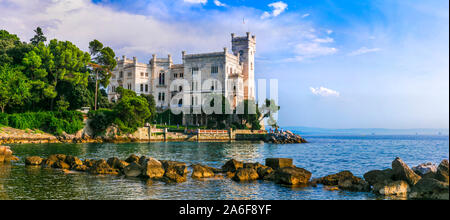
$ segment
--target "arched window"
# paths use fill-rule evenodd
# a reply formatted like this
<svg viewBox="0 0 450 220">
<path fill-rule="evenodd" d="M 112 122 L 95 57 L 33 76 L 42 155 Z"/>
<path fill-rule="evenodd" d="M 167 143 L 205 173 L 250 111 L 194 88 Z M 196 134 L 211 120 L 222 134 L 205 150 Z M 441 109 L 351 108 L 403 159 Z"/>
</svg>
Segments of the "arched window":
<svg viewBox="0 0 450 220">
<path fill-rule="evenodd" d="M 160 72 L 159 77 L 159 85 L 164 85 L 165 83 L 165 73 L 164 72 Z"/>
</svg>

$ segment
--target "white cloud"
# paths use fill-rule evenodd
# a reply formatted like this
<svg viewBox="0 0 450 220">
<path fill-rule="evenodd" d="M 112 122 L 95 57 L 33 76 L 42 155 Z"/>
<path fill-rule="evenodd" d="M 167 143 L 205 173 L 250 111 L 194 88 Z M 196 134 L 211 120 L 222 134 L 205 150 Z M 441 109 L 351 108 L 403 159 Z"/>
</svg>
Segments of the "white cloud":
<svg viewBox="0 0 450 220">
<path fill-rule="evenodd" d="M 371 48 L 363 47 L 355 51 L 350 52 L 348 55 L 351 56 L 355 56 L 364 54 L 369 53 L 377 52 L 381 50 L 380 48 Z"/>
<path fill-rule="evenodd" d="M 269 62 L 291 61 L 295 62 L 335 53 L 336 49 L 330 45 L 334 40 L 327 35 L 323 36 L 315 32 L 321 27 L 316 27 L 310 22 L 298 22 L 302 14 L 288 13 L 278 19 L 272 19 L 260 20 L 260 10 L 244 7 L 229 7 L 224 11 L 211 11 L 206 15 L 185 5 L 171 5 L 165 0 L 153 0 L 148 6 L 149 10 L 153 10 L 150 6 L 156 4 L 163 9 L 154 14 L 154 10 L 140 15 L 114 9 L 102 4 L 95 4 L 88 0 L 0 0 L 0 29 L 5 29 L 19 36 L 22 41 L 28 41 L 34 34 L 33 30 L 38 26 L 42 27 L 48 39 L 70 40 L 83 50 L 87 51 L 88 44 L 92 39 L 97 39 L 114 49 L 116 56 L 135 56 L 139 58 L 139 62 L 147 62 L 151 58 L 151 54 L 155 53 L 160 57 L 166 57 L 168 53 L 172 54 L 175 62 L 181 62 L 181 51 L 185 50 L 190 53 L 221 51 L 223 47 L 230 47 L 230 33 L 245 35 L 244 30 L 249 26 L 258 40 L 256 58 L 265 57 L 270 57 Z M 178 15 L 186 19 L 172 19 Z M 245 17 L 245 26 L 241 21 Z M 179 7 L 174 9 L 168 6 Z"/>
<path fill-rule="evenodd" d="M 214 4 L 219 7 L 223 7 L 227 6 L 227 5 L 223 3 L 218 0 L 214 0 Z"/>
<path fill-rule="evenodd" d="M 321 87 L 316 88 L 310 87 L 310 90 L 314 95 L 327 97 L 330 96 L 339 97 L 340 95 L 340 93 L 334 90 L 326 88 L 321 86 Z"/>
<path fill-rule="evenodd" d="M 333 32 L 334 31 L 330 30 L 325 31 L 328 33 L 326 34 L 330 34 L 329 35 L 333 33 Z"/>
<path fill-rule="evenodd" d="M 264 12 L 261 17 L 261 19 L 263 19 L 271 17 L 276 17 L 282 13 L 287 9 L 288 5 L 285 3 L 281 1 L 277 2 L 275 2 L 268 5 L 268 6 L 272 8 L 272 12 Z"/>
<path fill-rule="evenodd" d="M 304 15 L 303 13 L 302 18 L 305 18 L 311 15 L 308 13 L 305 14 Z"/>
<path fill-rule="evenodd" d="M 207 0 L 184 0 L 184 2 L 194 4 L 206 4 L 207 2 Z"/>
</svg>

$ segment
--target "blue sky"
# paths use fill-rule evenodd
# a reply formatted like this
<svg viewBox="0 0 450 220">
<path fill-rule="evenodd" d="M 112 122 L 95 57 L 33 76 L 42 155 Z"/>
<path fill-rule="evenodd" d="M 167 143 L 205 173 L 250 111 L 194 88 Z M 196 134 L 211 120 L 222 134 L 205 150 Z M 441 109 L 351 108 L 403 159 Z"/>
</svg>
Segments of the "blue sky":
<svg viewBox="0 0 450 220">
<path fill-rule="evenodd" d="M 48 37 L 74 41 L 81 49 L 86 49 L 90 40 L 97 39 L 112 47 L 118 55 L 137 56 L 140 61 L 147 62 L 153 52 L 164 57 L 169 53 L 174 56 L 175 61 L 180 62 L 182 49 L 189 53 L 219 51 L 224 47 L 230 47 L 230 32 L 244 35 L 248 30 L 257 36 L 256 78 L 279 79 L 279 102 L 281 109 L 279 116 L 279 124 L 285 126 L 304 126 L 338 128 L 449 128 L 449 2 L 442 0 L 425 1 L 407 0 L 398 1 L 384 0 L 361 0 L 357 1 L 339 0 L 219 0 L 93 0 L 0 0 L 0 28 L 17 34 L 24 40 L 31 39 L 35 26 L 41 26 Z"/>
</svg>

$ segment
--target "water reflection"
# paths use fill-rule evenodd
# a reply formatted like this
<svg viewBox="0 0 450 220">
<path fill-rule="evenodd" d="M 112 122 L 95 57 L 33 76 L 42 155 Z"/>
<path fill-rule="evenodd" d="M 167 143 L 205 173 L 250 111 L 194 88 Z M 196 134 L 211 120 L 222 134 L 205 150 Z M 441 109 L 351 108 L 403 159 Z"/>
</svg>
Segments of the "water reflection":
<svg viewBox="0 0 450 220">
<path fill-rule="evenodd" d="M 256 142 L 207 143 L 187 142 L 106 144 L 28 144 L 12 146 L 12 150 L 23 161 L 9 165 L 0 165 L 0 199 L 230 199 L 287 199 L 291 200 L 312 199 L 400 199 L 398 198 L 381 198 L 369 193 L 357 193 L 325 190 L 322 186 L 314 187 L 292 188 L 264 181 L 237 183 L 227 178 L 217 178 L 205 180 L 196 180 L 189 177 L 187 182 L 179 184 L 168 184 L 157 181 L 143 181 L 137 178 L 128 178 L 112 176 L 97 176 L 84 173 L 72 173 L 66 174 L 60 171 L 51 169 L 43 169 L 24 166 L 23 159 L 27 156 L 35 155 L 44 157 L 53 154 L 59 153 L 77 156 L 81 158 L 107 158 L 115 156 L 121 158 L 125 158 L 132 154 L 149 156 L 162 160 L 172 160 L 183 161 L 189 164 L 200 163 L 219 168 L 226 160 L 233 158 L 247 162 L 263 162 L 268 157 L 292 157 L 295 165 L 306 168 L 312 172 L 314 177 L 322 176 L 348 169 L 358 176 L 369 170 L 376 169 L 383 169 L 389 167 L 394 157 L 399 156 L 407 163 L 413 165 L 428 161 L 438 164 L 443 159 L 448 157 L 448 138 L 435 138 L 419 140 L 415 139 L 382 139 L 309 137 L 310 144 L 279 145 L 267 144 Z"/>
</svg>

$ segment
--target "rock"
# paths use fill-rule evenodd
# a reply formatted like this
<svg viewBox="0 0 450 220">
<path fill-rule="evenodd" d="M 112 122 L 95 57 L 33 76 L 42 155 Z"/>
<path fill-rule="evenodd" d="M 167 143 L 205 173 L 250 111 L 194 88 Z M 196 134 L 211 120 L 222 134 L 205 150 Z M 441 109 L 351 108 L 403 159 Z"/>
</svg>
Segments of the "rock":
<svg viewBox="0 0 450 220">
<path fill-rule="evenodd" d="M 381 182 L 375 184 L 373 188 L 373 192 L 377 194 L 389 196 L 392 195 L 406 195 L 409 191 L 410 193 L 410 187 L 407 182 L 403 180 L 398 180 L 400 181 L 392 181 L 388 183 L 385 184 Z"/>
<path fill-rule="evenodd" d="M 435 179 L 426 178 L 422 178 L 424 179 L 421 179 L 412 187 L 411 192 L 408 196 L 408 198 L 413 199 L 423 199 L 444 200 L 449 200 L 449 184 Z"/>
<path fill-rule="evenodd" d="M 134 154 L 130 155 L 125 161 L 125 162 L 130 163 L 134 162 L 138 163 L 140 158 Z"/>
<path fill-rule="evenodd" d="M 83 165 L 87 166 L 89 168 L 93 166 L 96 161 L 91 159 L 86 159 L 83 161 Z"/>
<path fill-rule="evenodd" d="M 95 162 L 92 167 L 89 168 L 89 173 L 94 174 L 111 174 L 115 175 L 119 174 L 119 171 L 116 169 L 111 168 L 108 164 L 104 159 L 100 159 Z"/>
<path fill-rule="evenodd" d="M 149 178 L 158 179 L 163 177 L 165 172 L 164 168 L 161 162 L 153 158 L 145 158 L 141 157 L 140 162 L 140 164 L 143 170 L 142 173 L 143 176 Z"/>
<path fill-rule="evenodd" d="M 247 181 L 256 180 L 260 177 L 259 176 L 256 170 L 252 168 L 239 168 L 236 173 L 232 179 L 236 181 Z"/>
<path fill-rule="evenodd" d="M 191 176 L 193 177 L 191 178 L 207 178 L 214 177 L 215 175 L 213 168 L 206 166 L 198 164 L 194 164 L 196 165 L 192 165 L 193 171 Z"/>
<path fill-rule="evenodd" d="M 77 171 L 82 172 L 86 172 L 89 168 L 85 165 L 75 165 L 71 167 L 71 169 Z"/>
<path fill-rule="evenodd" d="M 61 160 L 59 160 L 52 165 L 53 168 L 62 169 L 68 169 L 66 170 L 70 169 L 70 165 Z"/>
<path fill-rule="evenodd" d="M 449 161 L 446 159 L 442 161 L 438 167 L 435 178 L 440 181 L 444 182 L 449 183 Z"/>
<path fill-rule="evenodd" d="M 392 170 L 393 174 L 392 179 L 395 180 L 405 180 L 408 184 L 412 186 L 416 184 L 416 183 L 422 178 L 418 175 L 405 164 L 401 159 L 397 157 L 392 163 Z"/>
<path fill-rule="evenodd" d="M 49 160 L 54 161 L 59 161 L 57 160 L 65 161 L 65 160 L 67 156 L 63 154 L 52 154 L 54 155 L 50 155 L 48 158 Z"/>
<path fill-rule="evenodd" d="M 173 161 L 162 161 L 163 166 L 165 171 L 164 176 L 165 180 L 169 182 L 177 182 L 177 183 L 181 182 L 185 182 L 187 179 L 187 168 L 186 163 Z"/>
<path fill-rule="evenodd" d="M 369 183 L 368 184 L 372 186 L 378 183 L 385 184 L 392 182 L 392 169 L 387 169 L 383 170 L 373 170 L 368 172 L 363 175 L 365 180 Z"/>
<path fill-rule="evenodd" d="M 142 175 L 142 170 L 143 170 L 142 166 L 136 163 L 137 162 L 133 162 L 131 163 L 123 169 L 125 176 L 130 177 L 137 177 L 141 175 Z"/>
<path fill-rule="evenodd" d="M 37 165 L 41 165 L 41 164 L 43 160 L 41 157 L 37 156 L 29 156 L 31 157 L 26 157 L 25 162 L 26 165 L 36 166 Z"/>
<path fill-rule="evenodd" d="M 120 159 L 116 157 L 111 157 L 113 158 L 109 158 L 107 161 L 108 164 L 111 168 L 121 170 L 119 171 L 123 171 L 124 168 L 130 164 L 126 162 L 121 160 Z"/>
<path fill-rule="evenodd" d="M 293 167 L 293 160 L 290 158 L 266 158 L 265 163 L 265 165 L 270 167 L 276 170 L 277 169 L 283 168 L 286 167 Z"/>
<path fill-rule="evenodd" d="M 274 171 L 271 167 L 265 166 L 261 167 L 260 166 L 257 170 L 257 172 L 259 176 L 260 179 L 270 179 L 270 176 L 268 176 L 274 172 Z"/>
<path fill-rule="evenodd" d="M 424 163 L 414 167 L 412 167 L 412 170 L 417 174 L 422 177 L 426 174 L 431 173 L 436 173 L 437 171 L 437 167 L 436 165 L 431 163 L 432 162 L 427 162 L 429 163 Z"/>
<path fill-rule="evenodd" d="M 350 171 L 341 171 L 341 172 L 323 177 L 318 180 L 317 183 L 318 183 L 329 186 L 336 186 L 339 184 L 339 180 L 342 178 L 350 178 L 354 176 Z"/>
<path fill-rule="evenodd" d="M 338 182 L 338 187 L 343 190 L 349 191 L 360 192 L 369 192 L 370 190 L 370 186 L 367 182 L 362 179 L 358 177 L 352 176 L 347 176 L 340 178 Z"/>
<path fill-rule="evenodd" d="M 222 166 L 222 170 L 225 172 L 236 172 L 239 168 L 243 168 L 243 163 L 234 159 L 232 159 L 228 161 Z"/>
<path fill-rule="evenodd" d="M 9 146 L 1 146 L 0 144 L 0 163 L 7 162 L 9 162 L 13 152 L 11 150 Z"/>
<path fill-rule="evenodd" d="M 72 168 L 76 166 L 82 166 L 83 164 L 83 163 L 78 157 L 72 156 L 66 156 L 65 160 L 65 164 L 66 163 Z"/>
<path fill-rule="evenodd" d="M 294 185 L 307 184 L 310 180 L 312 173 L 302 168 L 292 167 L 285 167 L 279 169 L 274 172 L 273 180 L 278 183 L 290 185 Z"/>
<path fill-rule="evenodd" d="M 263 167 L 267 167 L 263 165 L 258 162 L 254 163 L 245 163 L 243 164 L 243 168 L 249 168 L 257 170 L 258 168 Z"/>
</svg>

